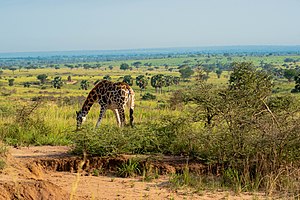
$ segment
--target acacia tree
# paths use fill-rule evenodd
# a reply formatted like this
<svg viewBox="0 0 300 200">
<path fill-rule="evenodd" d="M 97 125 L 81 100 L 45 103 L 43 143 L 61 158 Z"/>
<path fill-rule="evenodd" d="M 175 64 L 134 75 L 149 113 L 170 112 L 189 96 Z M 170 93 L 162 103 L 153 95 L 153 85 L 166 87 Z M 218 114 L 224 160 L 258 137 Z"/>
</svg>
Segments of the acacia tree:
<svg viewBox="0 0 300 200">
<path fill-rule="evenodd" d="M 142 63 L 139 61 L 135 61 L 137 62 L 132 63 L 133 66 L 137 68 L 139 68 Z"/>
<path fill-rule="evenodd" d="M 222 69 L 218 69 L 214 72 L 217 74 L 217 78 L 219 79 L 220 78 L 223 71 Z"/>
<path fill-rule="evenodd" d="M 191 67 L 187 66 L 188 67 L 184 67 L 179 70 L 179 74 L 180 73 L 182 78 L 185 79 L 187 79 L 191 77 L 194 73 L 194 72 Z"/>
<path fill-rule="evenodd" d="M 37 79 L 40 80 L 41 84 L 45 84 L 46 80 L 48 76 L 45 74 L 41 74 L 37 76 Z"/>
<path fill-rule="evenodd" d="M 120 69 L 126 71 L 124 70 L 128 70 L 130 68 L 128 64 L 127 63 L 123 63 L 120 65 Z"/>
</svg>

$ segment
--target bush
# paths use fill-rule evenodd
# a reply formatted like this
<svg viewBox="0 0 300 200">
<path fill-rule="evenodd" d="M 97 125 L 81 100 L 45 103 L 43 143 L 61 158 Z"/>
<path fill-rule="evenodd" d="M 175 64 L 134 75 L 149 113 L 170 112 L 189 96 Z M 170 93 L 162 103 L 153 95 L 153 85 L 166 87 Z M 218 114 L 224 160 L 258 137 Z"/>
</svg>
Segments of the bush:
<svg viewBox="0 0 300 200">
<path fill-rule="evenodd" d="M 142 100 L 155 100 L 156 99 L 156 95 L 154 95 L 150 93 L 146 93 L 142 96 Z"/>
</svg>

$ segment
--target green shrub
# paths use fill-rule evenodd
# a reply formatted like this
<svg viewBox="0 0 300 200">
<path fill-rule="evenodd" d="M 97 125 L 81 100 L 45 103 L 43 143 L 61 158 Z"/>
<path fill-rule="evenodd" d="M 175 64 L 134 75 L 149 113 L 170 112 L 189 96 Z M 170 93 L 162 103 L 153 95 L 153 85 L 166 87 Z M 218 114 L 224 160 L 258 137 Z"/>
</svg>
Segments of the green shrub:
<svg viewBox="0 0 300 200">
<path fill-rule="evenodd" d="M 155 100 L 156 99 L 156 95 L 154 95 L 150 93 L 146 93 L 142 96 L 142 100 Z"/>
<path fill-rule="evenodd" d="M 139 160 L 129 159 L 124 163 L 120 165 L 122 166 L 118 167 L 118 173 L 117 171 L 118 176 L 126 178 L 127 177 L 131 177 L 142 174 L 141 173 L 141 170 L 139 164 Z"/>
</svg>

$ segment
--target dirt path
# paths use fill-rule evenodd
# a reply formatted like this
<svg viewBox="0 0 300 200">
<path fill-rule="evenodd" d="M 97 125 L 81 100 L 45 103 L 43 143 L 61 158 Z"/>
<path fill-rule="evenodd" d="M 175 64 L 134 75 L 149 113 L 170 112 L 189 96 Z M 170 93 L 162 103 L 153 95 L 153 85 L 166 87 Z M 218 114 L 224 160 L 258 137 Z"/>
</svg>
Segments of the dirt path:
<svg viewBox="0 0 300 200">
<path fill-rule="evenodd" d="M 150 182 L 144 182 L 139 178 L 120 178 L 107 175 L 105 176 L 93 176 L 82 173 L 60 172 L 45 169 L 34 161 L 44 159 L 59 159 L 71 157 L 68 153 L 69 148 L 61 146 L 42 146 L 40 147 L 33 147 L 11 148 L 7 160 L 8 166 L 0 175 L 0 199 L 79 199 L 77 200 L 86 199 L 158 199 L 201 199 L 205 200 L 222 199 L 253 199 L 254 195 L 243 194 L 236 196 L 229 192 L 210 192 L 194 193 L 186 191 L 172 191 L 166 187 L 168 184 L 168 175 L 163 176 Z M 254 197 L 258 200 L 263 198 Z"/>
</svg>

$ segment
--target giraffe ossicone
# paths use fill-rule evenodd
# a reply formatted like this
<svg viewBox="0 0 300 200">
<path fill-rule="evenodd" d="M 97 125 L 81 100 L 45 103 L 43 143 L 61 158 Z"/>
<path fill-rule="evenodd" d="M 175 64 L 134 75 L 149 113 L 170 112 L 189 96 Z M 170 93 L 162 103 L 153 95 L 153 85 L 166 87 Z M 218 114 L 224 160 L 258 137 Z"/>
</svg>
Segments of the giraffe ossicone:
<svg viewBox="0 0 300 200">
<path fill-rule="evenodd" d="M 134 103 L 134 92 L 130 86 L 126 83 L 122 82 L 115 82 L 104 80 L 97 83 L 94 87 L 89 93 L 80 111 L 76 112 L 77 116 L 77 129 L 79 129 L 82 124 L 86 119 L 86 117 L 90 110 L 93 104 L 97 101 L 100 105 L 100 112 L 98 120 L 96 124 L 96 128 L 98 128 L 105 113 L 108 108 L 113 111 L 115 115 L 118 126 L 121 127 L 125 125 L 125 106 L 129 107 L 130 125 L 133 126 L 133 122 L 134 118 L 133 119 Z"/>
</svg>

